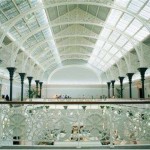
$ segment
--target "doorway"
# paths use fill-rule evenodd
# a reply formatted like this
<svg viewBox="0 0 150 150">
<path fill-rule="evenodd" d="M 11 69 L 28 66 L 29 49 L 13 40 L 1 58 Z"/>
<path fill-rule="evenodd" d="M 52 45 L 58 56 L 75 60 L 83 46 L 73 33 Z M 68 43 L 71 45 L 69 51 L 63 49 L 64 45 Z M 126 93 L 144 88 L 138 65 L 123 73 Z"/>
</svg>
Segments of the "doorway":
<svg viewBox="0 0 150 150">
<path fill-rule="evenodd" d="M 139 88 L 139 98 L 142 98 L 142 88 Z"/>
</svg>

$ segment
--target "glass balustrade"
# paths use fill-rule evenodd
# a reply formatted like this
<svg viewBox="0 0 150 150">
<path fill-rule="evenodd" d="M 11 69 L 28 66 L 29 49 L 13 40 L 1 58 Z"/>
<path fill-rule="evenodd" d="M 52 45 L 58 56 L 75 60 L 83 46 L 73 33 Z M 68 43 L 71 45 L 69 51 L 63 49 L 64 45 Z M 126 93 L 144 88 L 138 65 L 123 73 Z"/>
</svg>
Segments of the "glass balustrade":
<svg viewBox="0 0 150 150">
<path fill-rule="evenodd" d="M 10 146 L 15 144 L 24 145 L 43 145 L 64 146 L 68 145 L 80 147 L 85 146 L 103 146 L 110 145 L 108 146 L 119 145 L 137 145 L 150 144 L 150 103 L 147 101 L 122 101 L 122 103 L 117 103 L 117 101 L 111 103 L 107 102 L 90 101 L 92 102 L 82 100 L 84 101 L 77 101 L 73 104 L 69 102 L 60 101 L 62 103 L 58 103 L 54 101 L 50 102 L 17 102 L 0 102 L 0 146 Z"/>
</svg>

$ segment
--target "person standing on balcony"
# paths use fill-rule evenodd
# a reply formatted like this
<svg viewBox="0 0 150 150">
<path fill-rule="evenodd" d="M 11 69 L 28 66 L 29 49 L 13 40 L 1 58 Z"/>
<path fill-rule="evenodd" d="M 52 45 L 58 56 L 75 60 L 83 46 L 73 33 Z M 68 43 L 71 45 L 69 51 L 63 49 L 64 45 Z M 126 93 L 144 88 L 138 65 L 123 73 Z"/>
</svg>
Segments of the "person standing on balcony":
<svg viewBox="0 0 150 150">
<path fill-rule="evenodd" d="M 5 95 L 2 95 L 2 99 L 5 99 Z"/>
<path fill-rule="evenodd" d="M 9 102 L 9 96 L 7 94 L 5 98 L 7 102 L 8 100 Z"/>
</svg>

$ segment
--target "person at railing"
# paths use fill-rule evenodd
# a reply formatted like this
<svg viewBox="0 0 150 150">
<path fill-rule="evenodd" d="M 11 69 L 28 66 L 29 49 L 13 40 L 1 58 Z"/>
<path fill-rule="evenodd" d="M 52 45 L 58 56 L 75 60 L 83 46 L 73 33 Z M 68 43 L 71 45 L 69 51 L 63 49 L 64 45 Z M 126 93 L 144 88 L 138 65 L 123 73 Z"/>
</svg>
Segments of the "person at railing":
<svg viewBox="0 0 150 150">
<path fill-rule="evenodd" d="M 115 95 L 111 97 L 113 98 L 114 99 L 115 99 Z"/>
<path fill-rule="evenodd" d="M 5 98 L 7 102 L 8 100 L 9 102 L 9 96 L 7 94 Z"/>
<path fill-rule="evenodd" d="M 2 95 L 2 99 L 5 99 L 5 95 Z"/>
<path fill-rule="evenodd" d="M 56 95 L 55 98 L 58 99 L 70 99 L 71 97 L 67 95 Z"/>
</svg>

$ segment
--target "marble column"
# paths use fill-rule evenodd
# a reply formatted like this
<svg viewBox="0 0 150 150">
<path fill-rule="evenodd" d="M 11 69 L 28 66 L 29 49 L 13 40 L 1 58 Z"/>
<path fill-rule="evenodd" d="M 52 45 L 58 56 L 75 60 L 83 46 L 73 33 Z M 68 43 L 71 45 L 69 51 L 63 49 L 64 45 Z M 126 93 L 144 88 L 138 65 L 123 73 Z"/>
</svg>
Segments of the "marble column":
<svg viewBox="0 0 150 150">
<path fill-rule="evenodd" d="M 138 68 L 138 72 L 139 71 L 141 75 L 142 89 L 142 98 L 145 98 L 145 94 L 144 83 L 145 77 L 145 73 L 148 68 L 144 67 L 140 67 L 142 68 Z"/>
<path fill-rule="evenodd" d="M 43 82 L 39 82 L 40 86 L 40 97 L 41 99 L 42 92 L 42 88 Z"/>
<path fill-rule="evenodd" d="M 135 74 L 133 73 L 127 73 L 126 75 L 128 76 L 129 82 L 129 98 L 132 98 L 132 76 Z"/>
<path fill-rule="evenodd" d="M 111 82 L 107 82 L 108 88 L 108 98 L 110 98 L 110 86 Z"/>
<path fill-rule="evenodd" d="M 33 77 L 31 76 L 26 77 L 28 78 L 29 84 L 29 98 L 31 98 L 31 84 Z"/>
<path fill-rule="evenodd" d="M 13 87 L 13 76 L 16 69 L 15 67 L 7 67 L 8 72 L 9 70 L 10 80 L 10 101 L 12 101 L 12 97 Z"/>
<path fill-rule="evenodd" d="M 118 77 L 120 81 L 120 88 L 121 92 L 120 95 L 121 93 L 120 98 L 123 98 L 123 79 L 126 77 L 119 77 L 121 76 Z"/>
<path fill-rule="evenodd" d="M 23 101 L 23 90 L 24 82 L 24 78 L 26 74 L 24 73 L 19 73 L 21 80 L 21 101 Z"/>
<path fill-rule="evenodd" d="M 112 97 L 114 97 L 114 86 L 115 80 L 111 80 L 112 86 Z"/>
<path fill-rule="evenodd" d="M 38 88 L 39 80 L 35 80 L 36 84 L 36 98 L 38 98 Z"/>
</svg>

